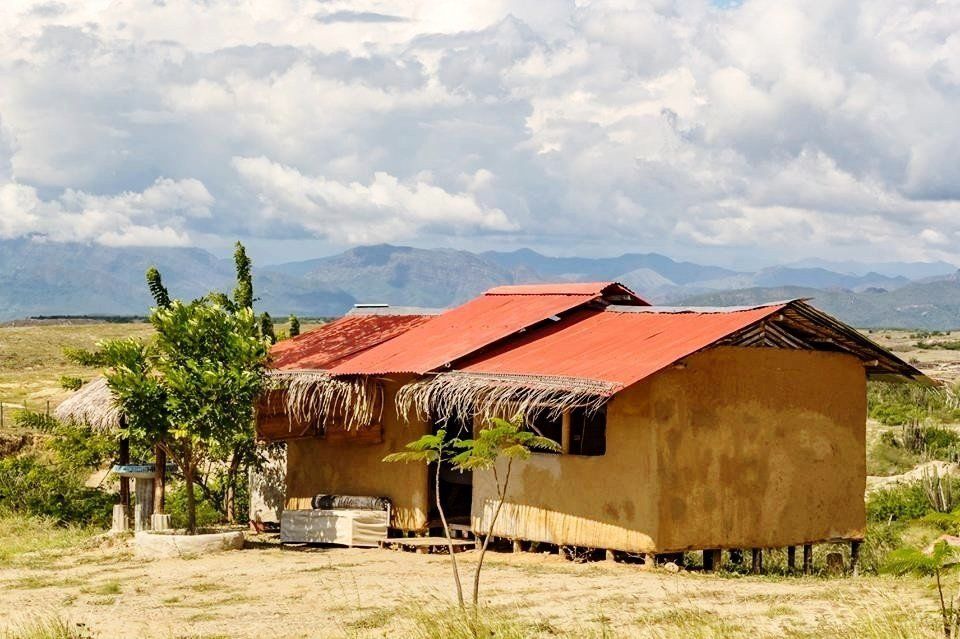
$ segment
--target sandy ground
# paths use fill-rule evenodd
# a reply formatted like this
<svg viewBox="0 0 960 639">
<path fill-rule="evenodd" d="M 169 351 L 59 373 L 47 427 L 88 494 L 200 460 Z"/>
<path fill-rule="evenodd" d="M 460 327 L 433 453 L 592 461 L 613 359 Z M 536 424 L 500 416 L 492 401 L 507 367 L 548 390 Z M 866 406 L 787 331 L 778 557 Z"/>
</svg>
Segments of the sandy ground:
<svg viewBox="0 0 960 639">
<path fill-rule="evenodd" d="M 441 555 L 420 555 L 378 549 L 284 548 L 274 544 L 189 559 L 138 560 L 124 543 L 0 569 L 0 633 L 33 620 L 57 615 L 73 624 L 84 623 L 94 637 L 406 637 L 416 632 L 413 610 L 443 608 L 453 601 L 448 557 Z M 606 562 L 572 563 L 554 554 L 489 554 L 482 601 L 498 614 L 524 619 L 539 636 L 686 636 L 681 627 L 691 619 L 718 631 L 708 636 L 752 637 L 831 636 L 817 629 L 842 627 L 870 615 L 891 611 L 925 620 L 933 620 L 932 595 L 919 581 L 888 578 L 738 577 L 642 570 L 638 565 Z M 458 554 L 467 568 L 472 567 L 476 552 Z M 655 627 L 659 634 L 644 635 Z"/>
</svg>

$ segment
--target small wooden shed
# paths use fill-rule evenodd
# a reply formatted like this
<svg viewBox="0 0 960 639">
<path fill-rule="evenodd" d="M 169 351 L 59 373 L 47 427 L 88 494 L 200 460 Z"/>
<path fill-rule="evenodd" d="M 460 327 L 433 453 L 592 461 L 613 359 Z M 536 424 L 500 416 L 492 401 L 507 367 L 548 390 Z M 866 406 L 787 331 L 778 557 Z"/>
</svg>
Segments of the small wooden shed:
<svg viewBox="0 0 960 639">
<path fill-rule="evenodd" d="M 928 382 L 920 371 L 801 299 L 745 308 L 672 308 L 651 306 L 618 283 L 500 287 L 443 314 L 419 319 L 356 341 L 354 351 L 315 369 L 303 364 L 310 349 L 321 349 L 344 328 L 331 325 L 296 339 L 279 351 L 278 389 L 261 405 L 260 433 L 263 438 L 288 440 L 287 508 L 306 508 L 316 493 L 366 494 L 389 497 L 395 504 L 392 526 L 403 531 L 432 527 L 431 489 L 425 467 L 381 464 L 382 457 L 441 424 L 454 431 L 482 427 L 485 416 L 524 413 L 530 426 L 562 443 L 562 454 L 539 453 L 516 469 L 507 502 L 493 533 L 504 538 L 648 554 L 700 549 L 781 547 L 842 540 L 859 541 L 864 535 L 866 380 L 870 377 Z M 490 473 L 463 476 L 444 468 L 441 495 L 446 510 L 478 531 L 487 529 L 495 494 Z"/>
</svg>

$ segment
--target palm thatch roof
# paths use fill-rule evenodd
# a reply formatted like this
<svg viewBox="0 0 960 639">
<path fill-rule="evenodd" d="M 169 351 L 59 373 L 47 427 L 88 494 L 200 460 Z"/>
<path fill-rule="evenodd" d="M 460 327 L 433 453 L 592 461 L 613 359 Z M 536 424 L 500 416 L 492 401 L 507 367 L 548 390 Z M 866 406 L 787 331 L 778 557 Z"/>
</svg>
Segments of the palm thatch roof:
<svg viewBox="0 0 960 639">
<path fill-rule="evenodd" d="M 364 428 L 382 420 L 383 400 L 383 388 L 378 379 L 371 377 L 333 377 L 327 371 L 317 370 L 274 371 L 267 374 L 272 389 L 284 391 L 287 414 L 294 419 L 305 422 L 320 420 L 324 426 L 340 424 L 348 428 Z"/>
<path fill-rule="evenodd" d="M 121 428 L 122 411 L 116 402 L 114 396 L 107 383 L 106 378 L 100 377 L 84 385 L 56 408 L 53 415 L 60 421 L 86 425 L 94 430 L 105 433 L 112 433 L 117 431 Z"/>
<path fill-rule="evenodd" d="M 432 415 L 491 416 L 509 416 L 519 413 L 531 418 L 541 412 L 555 418 L 573 407 L 581 407 L 592 413 L 602 408 L 610 397 L 620 389 L 618 385 L 603 381 L 565 377 L 479 373 L 452 371 L 407 384 L 398 391 L 396 402 L 398 413 L 405 416 L 415 414 L 424 420 Z"/>
</svg>

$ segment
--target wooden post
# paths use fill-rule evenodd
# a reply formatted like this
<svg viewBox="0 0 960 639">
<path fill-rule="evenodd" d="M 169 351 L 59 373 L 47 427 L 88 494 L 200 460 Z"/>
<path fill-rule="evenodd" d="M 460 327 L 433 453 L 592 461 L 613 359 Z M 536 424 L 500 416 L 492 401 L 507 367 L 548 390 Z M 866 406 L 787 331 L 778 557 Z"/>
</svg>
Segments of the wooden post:
<svg viewBox="0 0 960 639">
<path fill-rule="evenodd" d="M 126 477 L 120 477 L 120 503 L 124 509 L 125 516 L 128 522 L 132 519 L 130 493 L 130 478 Z M 129 439 L 123 433 L 119 440 L 118 463 L 121 466 L 128 465 L 130 461 Z"/>
<path fill-rule="evenodd" d="M 859 576 L 859 563 L 860 547 L 862 542 L 858 540 L 851 541 L 851 557 L 850 561 L 851 571 L 854 576 Z"/>
<path fill-rule="evenodd" d="M 787 568 L 790 573 L 794 572 L 796 567 L 796 546 L 789 546 L 787 549 Z"/>
<path fill-rule="evenodd" d="M 751 569 L 752 573 L 758 575 L 762 573 L 763 567 L 763 562 L 762 549 L 754 548 L 752 551 L 752 562 Z"/>
<path fill-rule="evenodd" d="M 568 454 L 570 450 L 571 438 L 570 432 L 571 430 L 571 415 L 569 410 L 565 410 L 562 415 L 561 444 L 561 449 L 563 454 Z"/>
<path fill-rule="evenodd" d="M 166 460 L 166 451 L 158 444 L 155 448 L 155 463 L 156 475 L 154 481 L 154 514 L 163 514 L 165 507 Z"/>
<path fill-rule="evenodd" d="M 720 549 L 705 549 L 703 552 L 703 566 L 705 572 L 713 572 L 719 569 L 722 563 L 722 554 Z"/>
<path fill-rule="evenodd" d="M 605 551 L 605 560 L 609 562 L 616 562 L 616 555 L 615 551 L 608 549 L 606 550 Z"/>
<path fill-rule="evenodd" d="M 808 575 L 812 573 L 813 563 L 812 544 L 804 544 L 803 549 L 803 574 Z"/>
<path fill-rule="evenodd" d="M 523 550 L 521 541 L 517 539 L 512 539 L 512 553 L 521 553 Z"/>
</svg>

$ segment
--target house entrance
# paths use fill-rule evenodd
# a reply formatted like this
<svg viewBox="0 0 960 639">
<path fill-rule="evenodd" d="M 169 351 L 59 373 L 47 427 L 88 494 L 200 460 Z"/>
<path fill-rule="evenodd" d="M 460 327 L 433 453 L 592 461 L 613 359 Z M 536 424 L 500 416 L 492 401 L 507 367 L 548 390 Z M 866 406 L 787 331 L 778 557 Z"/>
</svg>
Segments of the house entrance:
<svg viewBox="0 0 960 639">
<path fill-rule="evenodd" d="M 470 521 L 472 497 L 472 471 L 458 471 L 449 461 L 443 461 L 440 468 L 439 487 L 440 500 L 449 523 L 457 525 L 468 525 Z M 442 423 L 434 422 L 434 433 L 442 427 L 446 429 L 446 438 L 448 442 L 458 438 L 466 439 L 472 436 L 472 420 L 452 417 L 447 419 Z M 431 520 L 435 520 L 440 526 L 440 517 L 435 505 L 435 499 L 431 499 L 432 509 Z M 433 472 L 435 468 L 431 468 L 430 476 L 431 480 L 430 493 L 434 496 Z"/>
</svg>

